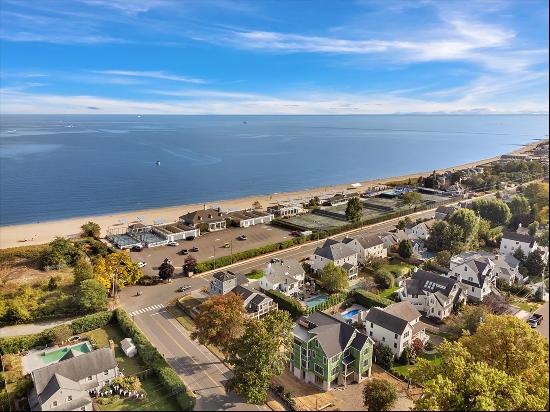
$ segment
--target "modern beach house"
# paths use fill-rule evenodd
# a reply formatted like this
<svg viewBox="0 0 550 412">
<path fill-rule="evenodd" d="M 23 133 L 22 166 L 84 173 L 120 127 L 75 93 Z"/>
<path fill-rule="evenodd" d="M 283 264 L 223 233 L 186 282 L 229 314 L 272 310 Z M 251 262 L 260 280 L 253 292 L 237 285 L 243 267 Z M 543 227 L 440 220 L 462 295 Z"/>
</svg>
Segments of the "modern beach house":
<svg viewBox="0 0 550 412">
<path fill-rule="evenodd" d="M 216 231 L 226 229 L 226 213 L 222 212 L 220 208 L 214 209 L 213 208 L 207 209 L 205 205 L 204 210 L 199 210 L 180 216 L 180 221 L 184 224 L 192 227 L 209 231 Z"/>
<path fill-rule="evenodd" d="M 312 383 L 326 391 L 328 391 L 336 386 L 349 384 L 362 381 L 370 375 L 371 371 L 374 341 L 365 334 L 357 330 L 338 315 L 333 316 L 320 312 L 316 312 L 309 316 L 299 318 L 293 332 L 294 340 L 290 363 L 290 369 L 294 376 L 308 383 Z"/>
<path fill-rule="evenodd" d="M 272 214 L 277 217 L 289 217 L 297 215 L 302 212 L 302 207 L 295 205 L 276 205 L 267 207 L 267 212 Z"/>
<path fill-rule="evenodd" d="M 178 221 L 170 223 L 149 225 L 139 222 L 128 225 L 126 228 L 109 228 L 107 232 L 107 239 L 120 249 L 130 249 L 136 246 L 147 247 L 151 247 L 164 246 L 170 242 L 175 241 L 194 238 L 200 236 L 200 229 L 186 225 Z"/>
</svg>

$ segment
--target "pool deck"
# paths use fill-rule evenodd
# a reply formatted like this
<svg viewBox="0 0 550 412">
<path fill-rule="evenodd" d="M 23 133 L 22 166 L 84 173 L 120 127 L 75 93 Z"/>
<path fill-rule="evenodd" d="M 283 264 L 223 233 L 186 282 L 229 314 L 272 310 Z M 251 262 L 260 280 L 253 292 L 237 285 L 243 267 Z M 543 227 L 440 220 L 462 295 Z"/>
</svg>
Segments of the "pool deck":
<svg viewBox="0 0 550 412">
<path fill-rule="evenodd" d="M 85 353 L 92 351 L 93 349 L 91 345 L 88 341 L 80 342 L 62 347 L 56 346 L 40 350 L 32 350 L 26 355 L 21 358 L 24 374 L 28 374 L 35 370 L 57 362 L 72 348 L 80 352 Z M 86 345 L 88 350 L 82 350 L 82 345 Z"/>
</svg>

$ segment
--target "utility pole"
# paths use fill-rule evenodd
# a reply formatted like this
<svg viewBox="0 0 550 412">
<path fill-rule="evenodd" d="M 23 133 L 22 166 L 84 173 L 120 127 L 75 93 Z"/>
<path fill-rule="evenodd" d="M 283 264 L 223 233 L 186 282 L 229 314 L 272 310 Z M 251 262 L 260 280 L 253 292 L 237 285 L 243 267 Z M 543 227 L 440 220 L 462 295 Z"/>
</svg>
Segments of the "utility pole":
<svg viewBox="0 0 550 412">
<path fill-rule="evenodd" d="M 214 262 L 214 271 L 216 268 L 216 247 L 214 244 L 213 248 Z"/>
<path fill-rule="evenodd" d="M 233 252 L 233 240 L 231 240 L 230 243 L 230 258 L 232 264 L 233 262 L 233 256 L 232 258 Z"/>
</svg>

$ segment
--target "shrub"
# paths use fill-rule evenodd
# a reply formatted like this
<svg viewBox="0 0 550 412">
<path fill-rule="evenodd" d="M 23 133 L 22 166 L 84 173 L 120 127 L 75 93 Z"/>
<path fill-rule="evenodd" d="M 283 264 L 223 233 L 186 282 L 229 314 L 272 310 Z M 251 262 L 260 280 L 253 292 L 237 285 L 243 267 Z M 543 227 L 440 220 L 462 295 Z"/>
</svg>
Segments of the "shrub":
<svg viewBox="0 0 550 412">
<path fill-rule="evenodd" d="M 276 290 L 265 291 L 265 294 L 273 299 L 277 303 L 279 308 L 288 311 L 295 319 L 305 314 L 306 312 L 301 303 L 295 299 L 284 294 Z"/>
<path fill-rule="evenodd" d="M 375 294 L 365 290 L 361 289 L 356 289 L 354 294 L 355 300 L 357 303 L 367 308 L 370 308 L 374 306 L 384 307 L 388 306 L 393 303 L 391 300 L 381 297 Z"/>
<path fill-rule="evenodd" d="M 49 343 L 48 340 L 47 334 L 43 333 L 27 335 L 9 337 L 5 337 L 0 339 L 0 354 L 17 353 L 23 351 L 29 350 L 36 347 L 46 346 Z"/>
<path fill-rule="evenodd" d="M 71 322 L 71 326 L 73 334 L 78 334 L 89 331 L 95 329 L 103 327 L 110 323 L 113 318 L 113 312 L 109 311 L 97 312 L 99 313 L 92 314 L 76 319 Z"/>
<path fill-rule="evenodd" d="M 46 335 L 49 343 L 56 344 L 60 344 L 67 340 L 73 335 L 71 326 L 67 324 L 62 324 L 46 330 L 48 331 L 44 334 Z"/>
<path fill-rule="evenodd" d="M 364 404 L 368 409 L 370 411 L 386 411 L 391 410 L 398 398 L 398 393 L 396 387 L 389 381 L 382 378 L 371 378 L 365 384 L 363 390 L 363 400 Z"/>
<path fill-rule="evenodd" d="M 82 233 L 81 233 L 83 237 L 89 237 L 96 238 L 96 239 L 100 237 L 101 228 L 100 228 L 99 224 L 98 224 L 94 222 L 90 221 L 85 224 L 81 226 Z"/>
<path fill-rule="evenodd" d="M 375 282 L 380 288 L 385 289 L 391 288 L 395 285 L 395 280 L 394 276 L 390 273 L 383 272 L 380 272 L 376 273 L 374 278 Z"/>
<path fill-rule="evenodd" d="M 375 362 L 384 369 L 389 370 L 393 367 L 394 355 L 390 347 L 389 347 L 379 342 L 374 345 L 374 354 Z"/>
<path fill-rule="evenodd" d="M 157 283 L 154 277 L 153 277 L 149 275 L 143 275 L 137 282 L 138 285 L 145 286 L 149 286 L 153 285 Z"/>
</svg>

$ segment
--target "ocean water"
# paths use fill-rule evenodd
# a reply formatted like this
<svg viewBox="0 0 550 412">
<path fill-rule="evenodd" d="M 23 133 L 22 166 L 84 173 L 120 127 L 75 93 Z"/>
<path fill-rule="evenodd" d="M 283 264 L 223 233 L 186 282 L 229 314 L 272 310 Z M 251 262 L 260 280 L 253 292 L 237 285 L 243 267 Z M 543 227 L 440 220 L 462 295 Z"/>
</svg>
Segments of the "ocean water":
<svg viewBox="0 0 550 412">
<path fill-rule="evenodd" d="M 548 115 L 488 115 L 283 116 L 225 116 L 35 115 L 2 115 L 0 119 L 0 225 L 24 223 L 71 217 L 119 212 L 240 197 L 247 195 L 275 193 L 437 169 L 502 154 L 548 134 Z"/>
</svg>

